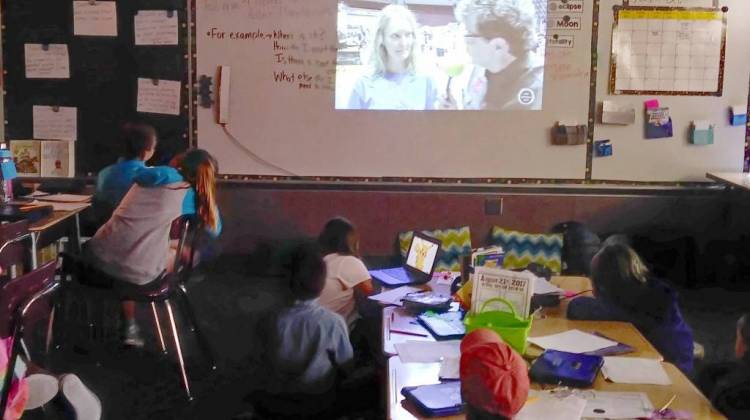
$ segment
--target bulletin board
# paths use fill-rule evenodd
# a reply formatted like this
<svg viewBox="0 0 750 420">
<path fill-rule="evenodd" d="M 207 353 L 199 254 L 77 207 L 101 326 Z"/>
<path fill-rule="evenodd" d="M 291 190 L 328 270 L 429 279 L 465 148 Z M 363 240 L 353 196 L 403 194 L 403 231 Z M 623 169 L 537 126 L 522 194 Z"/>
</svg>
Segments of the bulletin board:
<svg viewBox="0 0 750 420">
<path fill-rule="evenodd" d="M 586 126 L 592 125 L 592 39 L 596 1 L 536 1 L 542 9 L 552 2 L 564 9 L 549 11 L 542 111 L 368 111 L 335 109 L 337 30 L 337 1 L 264 0 L 206 0 L 196 2 L 196 81 L 212 79 L 211 89 L 218 90 L 217 71 L 221 65 L 231 68 L 228 122 L 224 128 L 216 122 L 216 105 L 206 108 L 196 105 L 196 143 L 218 157 L 221 172 L 229 178 L 378 181 L 487 183 L 494 182 L 581 182 L 587 178 L 587 145 L 552 146 L 551 131 L 557 121 Z M 452 16 L 455 0 L 406 1 L 415 12 L 443 6 Z M 388 1 L 350 1 L 351 6 L 369 6 L 379 11 Z M 436 16 L 424 13 L 425 23 Z M 284 61 L 283 52 L 296 58 Z M 198 92 L 196 102 L 203 102 Z"/>
<path fill-rule="evenodd" d="M 124 121 L 139 120 L 156 126 L 159 137 L 154 163 L 164 162 L 190 144 L 190 110 L 188 106 L 189 56 L 188 0 L 116 0 L 116 36 L 88 36 L 74 35 L 73 20 L 73 0 L 1 0 L 2 32 L 5 141 L 33 139 L 33 106 L 75 107 L 77 111 L 77 132 L 75 138 L 75 175 L 90 175 L 117 160 L 125 148 L 117 141 L 119 127 Z M 69 59 L 69 78 L 26 78 L 26 44 L 67 45 Z M 137 111 L 138 78 L 175 81 L 180 86 L 179 115 L 171 115 Z M 139 11 L 170 11 L 178 20 L 177 45 L 135 45 L 135 18 Z M 113 2 L 98 0 L 101 4 Z"/>
<path fill-rule="evenodd" d="M 723 86 L 719 96 L 698 94 L 694 92 L 672 92 L 668 94 L 653 92 L 646 94 L 615 94 L 611 89 L 611 72 L 600 71 L 597 78 L 597 102 L 609 101 L 620 107 L 633 107 L 635 111 L 635 123 L 626 126 L 596 124 L 595 140 L 611 140 L 614 155 L 606 157 L 592 157 L 592 180 L 600 182 L 688 182 L 705 181 L 705 173 L 711 171 L 736 172 L 743 171 L 746 140 L 746 127 L 729 125 L 730 107 L 739 106 L 747 110 L 750 85 L 750 56 L 747 52 L 747 41 L 750 37 L 750 26 L 746 24 L 750 18 L 750 3 L 743 0 L 723 0 L 718 3 L 718 8 L 690 8 L 697 16 L 707 11 L 714 11 L 726 7 L 726 13 L 721 12 L 726 20 L 726 44 L 724 49 L 722 78 Z M 661 107 L 668 107 L 673 123 L 673 137 L 647 140 L 644 135 L 645 113 L 644 101 L 657 99 Z M 608 69 L 611 63 L 612 36 L 616 13 L 615 6 L 621 6 L 622 2 L 614 0 L 601 0 L 598 64 L 599 69 Z M 695 145 L 690 142 L 692 122 L 707 119 L 714 127 L 714 143 L 709 145 Z M 630 4 L 665 4 L 657 0 L 630 0 Z M 703 5 L 713 0 L 692 0 L 685 5 Z M 668 12 L 669 8 L 655 8 L 650 10 Z"/>
</svg>

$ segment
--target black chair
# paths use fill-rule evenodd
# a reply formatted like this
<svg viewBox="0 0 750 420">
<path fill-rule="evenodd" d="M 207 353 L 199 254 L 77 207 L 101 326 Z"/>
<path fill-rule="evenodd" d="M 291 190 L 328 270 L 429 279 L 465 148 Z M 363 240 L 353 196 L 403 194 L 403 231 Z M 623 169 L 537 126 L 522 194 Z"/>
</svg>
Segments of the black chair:
<svg viewBox="0 0 750 420">
<path fill-rule="evenodd" d="M 2 395 L 0 395 L 0 413 L 4 413 L 7 404 L 13 377 L 13 368 L 21 351 L 23 351 L 27 360 L 31 360 L 31 356 L 23 340 L 27 327 L 38 320 L 48 317 L 46 336 L 46 352 L 49 352 L 52 336 L 52 327 L 54 320 L 54 307 L 51 303 L 40 308 L 38 304 L 44 299 L 52 296 L 60 287 L 60 282 L 55 277 L 57 261 L 52 261 L 33 271 L 11 280 L 5 281 L 0 286 L 0 337 L 11 337 L 12 343 L 8 359 L 8 370 L 3 380 Z"/>
<path fill-rule="evenodd" d="M 199 328 L 189 300 L 186 284 L 192 272 L 195 251 L 193 247 L 198 230 L 203 228 L 193 217 L 181 216 L 173 222 L 170 237 L 179 240 L 172 270 L 164 272 L 151 282 L 145 285 L 135 285 L 119 280 L 96 267 L 80 255 L 63 254 L 64 272 L 72 276 L 76 283 L 88 287 L 111 289 L 120 300 L 126 300 L 150 304 L 157 334 L 162 352 L 167 354 L 167 348 L 162 331 L 158 307 L 158 303 L 163 303 L 166 308 L 175 347 L 177 361 L 179 365 L 184 388 L 189 400 L 193 398 L 183 356 L 182 346 L 176 325 L 171 300 L 176 299 L 180 302 L 189 327 L 196 337 L 199 344 L 205 355 L 209 358 L 212 370 L 216 369 L 215 361 L 210 346 Z"/>
</svg>

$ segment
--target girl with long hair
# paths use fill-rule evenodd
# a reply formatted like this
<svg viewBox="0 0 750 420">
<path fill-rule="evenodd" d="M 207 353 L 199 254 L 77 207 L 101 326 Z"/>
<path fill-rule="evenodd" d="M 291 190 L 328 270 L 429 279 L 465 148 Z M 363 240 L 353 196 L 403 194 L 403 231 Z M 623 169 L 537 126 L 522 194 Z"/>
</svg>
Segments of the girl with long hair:
<svg viewBox="0 0 750 420">
<path fill-rule="evenodd" d="M 181 215 L 195 215 L 199 223 L 212 235 L 218 235 L 221 230 L 221 220 L 215 200 L 215 175 L 217 171 L 217 163 L 209 153 L 200 149 L 192 149 L 177 157 L 173 162 L 174 167 L 161 167 L 145 168 L 134 177 L 135 183 L 122 200 L 110 219 L 101 227 L 87 244 L 86 254 L 101 270 L 121 281 L 142 286 L 152 282 L 171 267 L 170 261 L 175 257 L 170 245 L 169 233 L 173 221 Z M 125 344 L 139 346 L 143 344 L 134 317 L 134 302 L 124 301 L 122 305 L 125 319 Z"/>
<path fill-rule="evenodd" d="M 319 236 L 318 241 L 322 251 L 327 269 L 327 273 L 325 285 L 320 297 L 320 304 L 342 316 L 351 328 L 360 315 L 357 310 L 355 294 L 365 297 L 374 293 L 374 287 L 370 275 L 364 263 L 358 258 L 359 252 L 359 235 L 354 225 L 348 220 L 342 217 L 337 217 L 328 221 Z"/>
<path fill-rule="evenodd" d="M 688 374 L 693 368 L 693 339 L 691 330 L 684 320 L 680 311 L 676 292 L 665 282 L 655 277 L 632 248 L 620 240 L 614 241 L 607 239 L 603 248 L 593 257 L 591 265 L 591 274 L 595 297 L 578 297 L 568 304 L 567 316 L 571 319 L 613 321 L 621 321 L 633 323 L 665 358 Z"/>
</svg>

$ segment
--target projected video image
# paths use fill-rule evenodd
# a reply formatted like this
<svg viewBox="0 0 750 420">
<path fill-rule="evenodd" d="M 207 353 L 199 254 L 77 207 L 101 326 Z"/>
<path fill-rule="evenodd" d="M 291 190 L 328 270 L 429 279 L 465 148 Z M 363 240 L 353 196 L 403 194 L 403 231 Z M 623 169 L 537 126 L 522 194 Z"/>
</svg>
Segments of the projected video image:
<svg viewBox="0 0 750 420">
<path fill-rule="evenodd" d="M 338 5 L 337 31 L 338 39 L 335 109 L 408 110 L 542 110 L 547 12 L 547 0 L 446 0 L 382 1 L 341 0 Z"/>
</svg>

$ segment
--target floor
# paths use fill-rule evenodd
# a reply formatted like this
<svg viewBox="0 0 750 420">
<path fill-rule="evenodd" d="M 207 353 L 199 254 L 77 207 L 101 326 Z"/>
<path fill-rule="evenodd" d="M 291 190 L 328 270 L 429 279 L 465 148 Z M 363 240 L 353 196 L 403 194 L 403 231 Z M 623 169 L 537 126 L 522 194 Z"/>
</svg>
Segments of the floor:
<svg viewBox="0 0 750 420">
<path fill-rule="evenodd" d="M 118 312 L 117 304 L 98 291 L 76 292 L 76 296 L 68 296 L 64 320 L 56 324 L 56 341 L 61 347 L 53 352 L 49 366 L 54 374 L 74 372 L 101 398 L 104 409 L 104 419 L 246 419 L 259 418 L 245 396 L 262 385 L 262 378 L 256 362 L 262 338 L 253 334 L 256 323 L 262 313 L 277 304 L 280 289 L 283 285 L 278 277 L 258 276 L 245 259 L 238 257 L 225 257 L 212 265 L 207 273 L 196 276 L 189 289 L 197 317 L 217 357 L 216 371 L 210 370 L 206 358 L 200 352 L 189 330 L 178 325 L 183 339 L 195 401 L 187 402 L 172 351 L 166 356 L 159 353 L 159 346 L 153 335 L 149 336 L 145 350 L 122 349 L 117 338 Z M 683 290 L 681 294 L 683 312 L 694 330 L 696 340 L 706 346 L 706 363 L 731 357 L 734 335 L 734 323 L 749 293 L 730 292 L 719 289 Z M 383 417 L 384 398 L 380 395 L 372 395 L 370 407 L 346 418 L 374 419 Z M 46 409 L 27 412 L 23 419 L 62 418 L 62 408 L 56 403 Z M 139 309 L 138 319 L 144 330 L 153 331 L 149 307 Z M 85 323 L 87 309 L 94 312 L 92 318 L 103 320 L 93 331 Z M 376 383 L 371 389 L 379 390 L 383 388 Z M 93 300 L 95 305 L 83 305 Z"/>
</svg>

